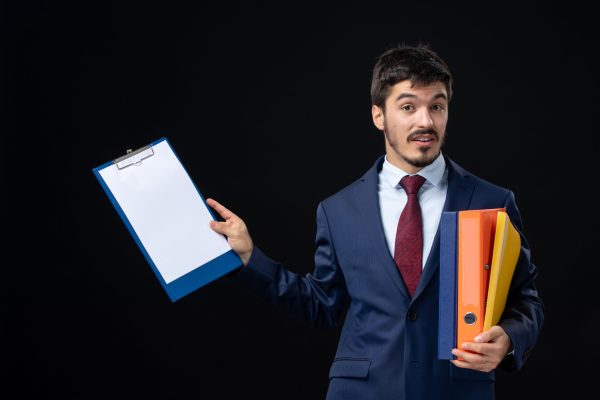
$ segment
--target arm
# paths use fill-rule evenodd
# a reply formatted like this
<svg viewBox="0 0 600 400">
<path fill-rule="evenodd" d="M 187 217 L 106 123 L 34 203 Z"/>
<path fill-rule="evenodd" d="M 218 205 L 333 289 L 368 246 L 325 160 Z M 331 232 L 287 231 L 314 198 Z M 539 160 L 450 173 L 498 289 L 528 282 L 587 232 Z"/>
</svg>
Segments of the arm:
<svg viewBox="0 0 600 400">
<path fill-rule="evenodd" d="M 335 326 L 348 299 L 344 278 L 340 269 L 330 235 L 328 222 L 323 206 L 319 205 L 317 212 L 317 249 L 315 255 L 315 268 L 313 272 L 303 276 L 287 270 L 284 266 L 268 257 L 254 245 L 244 221 L 213 199 L 207 199 L 207 203 L 226 220 L 222 222 L 211 221 L 212 230 L 227 236 L 230 245 L 243 261 L 245 267 L 234 278 L 260 295 L 269 302 L 289 311 L 316 325 Z"/>
<path fill-rule="evenodd" d="M 464 361 L 452 360 L 455 365 L 462 368 L 469 368 L 487 372 L 499 367 L 508 371 L 514 371 L 520 369 L 528 357 L 539 336 L 544 321 L 543 304 L 539 296 L 534 282 L 538 274 L 537 269 L 530 259 L 530 251 L 529 246 L 522 233 L 522 221 L 512 191 L 505 200 L 505 207 L 512 223 L 519 232 L 521 239 L 521 250 L 519 258 L 512 280 L 504 313 L 499 324 L 491 328 L 475 338 L 475 343 L 465 343 L 462 350 L 454 349 L 452 353 Z"/>
<path fill-rule="evenodd" d="M 530 249 L 528 243 L 523 234 L 523 224 L 513 195 L 511 192 L 506 203 L 507 212 L 521 237 L 521 252 L 508 295 L 506 308 L 499 324 L 510 337 L 514 351 L 514 355 L 503 360 L 502 367 L 508 371 L 520 370 L 537 341 L 544 322 L 544 307 L 537 290 L 535 280 L 538 275 L 538 269 L 531 261 Z"/>
</svg>

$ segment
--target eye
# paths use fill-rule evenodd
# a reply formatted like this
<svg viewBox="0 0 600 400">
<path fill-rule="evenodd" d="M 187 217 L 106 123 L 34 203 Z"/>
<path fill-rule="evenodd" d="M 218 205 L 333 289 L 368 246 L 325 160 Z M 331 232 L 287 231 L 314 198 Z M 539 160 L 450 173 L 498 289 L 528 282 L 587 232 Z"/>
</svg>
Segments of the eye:
<svg viewBox="0 0 600 400">
<path fill-rule="evenodd" d="M 444 109 L 444 107 L 440 104 L 436 104 L 432 106 L 431 109 L 435 111 L 443 111 Z"/>
<path fill-rule="evenodd" d="M 401 105 L 401 109 L 405 111 L 413 111 L 414 109 L 414 107 L 410 104 L 406 104 L 402 106 Z"/>
</svg>

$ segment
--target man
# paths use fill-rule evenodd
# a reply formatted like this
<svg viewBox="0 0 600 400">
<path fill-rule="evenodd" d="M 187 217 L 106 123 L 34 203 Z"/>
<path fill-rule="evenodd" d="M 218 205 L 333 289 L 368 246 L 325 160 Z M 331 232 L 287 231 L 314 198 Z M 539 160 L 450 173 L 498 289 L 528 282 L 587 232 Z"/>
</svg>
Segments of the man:
<svg viewBox="0 0 600 400">
<path fill-rule="evenodd" d="M 256 248 L 242 219 L 211 198 L 206 201 L 225 219 L 221 222 L 211 221 L 211 227 L 228 238 L 229 243 L 243 261 L 245 267 L 234 277 L 267 299 L 317 324 L 335 325 L 343 311 L 347 309 L 335 359 L 331 367 L 327 399 L 493 399 L 494 370 L 498 367 L 511 371 L 521 368 L 537 340 L 543 321 L 543 307 L 534 283 L 538 271 L 531 261 L 527 242 L 521 234 L 522 246 L 503 317 L 499 324 L 480 334 L 474 341 L 452 351 L 457 360 L 437 360 L 437 345 L 439 286 L 439 223 L 442 211 L 505 207 L 510 218 L 521 233 L 522 223 L 512 192 L 476 177 L 441 153 L 448 119 L 448 107 L 452 94 L 452 77 L 444 61 L 427 46 L 401 46 L 389 50 L 380 56 L 374 68 L 371 91 L 373 123 L 384 133 L 386 152 L 363 177 L 319 204 L 317 212 L 317 234 L 314 272 L 303 277 L 291 272 Z"/>
</svg>

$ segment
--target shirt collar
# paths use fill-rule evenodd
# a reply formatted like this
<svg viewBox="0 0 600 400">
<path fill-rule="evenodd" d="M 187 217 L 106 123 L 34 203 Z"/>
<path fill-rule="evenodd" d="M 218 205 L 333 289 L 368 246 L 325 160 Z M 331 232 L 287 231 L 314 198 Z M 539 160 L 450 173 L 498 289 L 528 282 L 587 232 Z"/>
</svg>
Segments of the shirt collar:
<svg viewBox="0 0 600 400">
<path fill-rule="evenodd" d="M 440 185 L 442 179 L 447 165 L 441 151 L 437 158 L 430 164 L 420 170 L 417 174 L 425 178 L 427 182 L 435 186 Z M 396 187 L 404 176 L 409 174 L 389 162 L 386 154 L 381 172 L 382 176 L 392 187 Z"/>
</svg>

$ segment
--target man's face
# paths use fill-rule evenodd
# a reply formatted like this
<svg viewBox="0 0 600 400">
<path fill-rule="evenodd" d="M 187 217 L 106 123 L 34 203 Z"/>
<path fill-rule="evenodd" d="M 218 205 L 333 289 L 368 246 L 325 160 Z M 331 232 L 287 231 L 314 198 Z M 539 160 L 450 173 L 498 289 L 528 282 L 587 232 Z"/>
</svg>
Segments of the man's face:
<svg viewBox="0 0 600 400">
<path fill-rule="evenodd" d="M 392 88 L 386 100 L 384 109 L 374 105 L 372 109 L 373 121 L 377 128 L 384 132 L 387 158 L 394 165 L 409 173 L 415 173 L 433 162 L 439 154 L 444 141 L 448 114 L 448 103 L 446 87 L 443 82 L 435 82 L 428 85 L 412 86 L 411 81 L 407 80 L 396 83 Z"/>
</svg>

